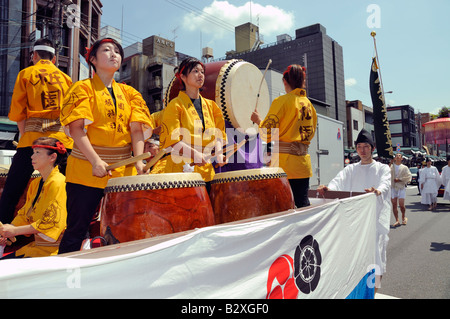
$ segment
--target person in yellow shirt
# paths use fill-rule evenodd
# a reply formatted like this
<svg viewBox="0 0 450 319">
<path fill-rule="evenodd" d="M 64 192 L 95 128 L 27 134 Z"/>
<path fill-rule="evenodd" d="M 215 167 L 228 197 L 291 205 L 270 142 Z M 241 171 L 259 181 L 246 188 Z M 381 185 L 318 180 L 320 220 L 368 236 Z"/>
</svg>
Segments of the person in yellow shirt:
<svg viewBox="0 0 450 319">
<path fill-rule="evenodd" d="M 107 38 L 95 42 L 88 51 L 86 59 L 96 72 L 92 78 L 76 82 L 70 89 L 65 99 L 61 113 L 61 122 L 67 134 L 74 139 L 74 147 L 68 159 L 66 177 L 68 198 L 67 203 L 68 214 L 67 229 L 61 242 L 59 254 L 79 250 L 89 228 L 90 223 L 103 196 L 108 180 L 113 177 L 118 177 L 144 173 L 144 163 L 140 161 L 136 162 L 135 167 L 122 167 L 112 170 L 107 169 L 108 165 L 129 158 L 133 155 L 138 156 L 143 153 L 145 139 L 151 136 L 154 125 L 147 106 L 140 93 L 130 86 L 114 82 L 114 74 L 120 67 L 123 57 L 123 50 L 120 44 L 115 40 Z"/>
<path fill-rule="evenodd" d="M 73 143 L 72 139 L 66 136 L 61 126 L 59 119 L 60 111 L 64 97 L 72 82 L 71 78 L 61 71 L 54 65 L 55 59 L 55 51 L 53 43 L 47 39 L 38 39 L 33 46 L 32 60 L 33 64 L 19 72 L 15 84 L 8 116 L 10 120 L 17 122 L 20 135 L 16 153 L 13 158 L 6 182 L 0 201 L 0 221 L 4 223 L 10 223 L 14 217 L 15 210 L 20 198 L 24 192 L 34 170 L 32 166 L 30 158 L 33 153 L 31 146 L 33 141 L 42 136 L 55 138 L 62 142 L 67 150 L 71 150 Z M 60 169 L 64 173 L 65 167 Z"/>
<path fill-rule="evenodd" d="M 64 163 L 67 158 L 67 152 L 63 144 L 58 139 L 47 137 L 40 137 L 34 141 L 32 146 L 33 154 L 31 157 L 32 164 L 34 169 L 40 172 L 41 177 L 35 179 L 31 182 L 27 192 L 26 202 L 12 222 L 11 224 L 0 224 L 0 245 L 6 245 L 6 238 L 12 238 L 19 235 L 34 236 L 35 240 L 11 254 L 7 254 L 5 258 L 36 257 L 43 257 L 57 254 L 60 240 L 66 227 L 66 216 L 67 218 L 66 203 L 65 176 L 59 172 L 58 166 Z"/>
<path fill-rule="evenodd" d="M 217 162 L 221 165 L 225 165 L 225 157 L 222 152 L 224 143 L 226 144 L 225 121 L 221 110 L 215 102 L 201 97 L 200 90 L 204 86 L 205 74 L 205 69 L 203 64 L 195 58 L 187 58 L 180 65 L 176 76 L 182 82 L 183 86 L 177 97 L 170 101 L 163 113 L 160 137 L 160 149 L 173 148 L 171 156 L 167 158 L 164 173 L 183 172 L 185 167 L 191 163 L 195 164 L 194 171 L 201 174 L 205 182 L 210 182 L 214 176 L 214 168 L 210 160 L 210 156 L 213 149 L 217 157 Z"/>
<path fill-rule="evenodd" d="M 316 131 L 317 119 L 316 111 L 307 97 L 304 87 L 306 78 L 306 69 L 299 65 L 289 65 L 283 74 L 283 83 L 285 88 L 286 94 L 275 99 L 272 103 L 268 113 L 262 122 L 258 111 L 253 112 L 251 117 L 252 121 L 258 124 L 260 128 L 262 138 L 268 142 L 275 141 L 275 146 L 272 150 L 272 157 L 271 166 L 279 166 L 286 172 L 294 195 L 295 203 L 298 208 L 310 205 L 308 197 L 309 183 L 309 179 L 312 175 L 311 161 L 308 152 L 308 147 Z"/>
</svg>

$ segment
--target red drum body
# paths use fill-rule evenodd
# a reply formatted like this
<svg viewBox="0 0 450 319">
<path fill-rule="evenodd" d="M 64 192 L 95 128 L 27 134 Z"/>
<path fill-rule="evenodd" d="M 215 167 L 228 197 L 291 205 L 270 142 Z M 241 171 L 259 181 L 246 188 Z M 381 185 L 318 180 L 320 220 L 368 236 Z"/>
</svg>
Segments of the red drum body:
<svg viewBox="0 0 450 319">
<path fill-rule="evenodd" d="M 263 78 L 263 72 L 251 63 L 234 59 L 205 64 L 205 80 L 203 89 L 200 94 L 205 98 L 215 101 L 222 110 L 225 119 L 232 124 L 234 128 L 240 128 L 245 131 L 249 128 L 257 129 L 257 125 L 250 120 L 251 115 L 255 108 L 260 84 L 263 80 L 259 94 L 257 109 L 262 118 L 266 116 L 270 107 L 270 100 L 268 87 L 266 82 Z M 170 101 L 177 96 L 181 88 L 180 80 L 174 77 L 167 90 L 165 96 L 165 107 Z"/>
<path fill-rule="evenodd" d="M 214 212 L 215 220 L 216 224 L 229 222 L 266 215 L 291 209 L 295 207 L 292 191 L 286 174 L 280 167 L 253 169 L 228 172 L 216 174 L 211 183 L 210 197 Z"/>
<path fill-rule="evenodd" d="M 167 174 L 155 174 L 123 177 L 110 179 L 105 190 L 105 194 L 101 209 L 100 224 L 101 236 L 105 238 L 108 244 L 137 240 L 210 226 L 214 224 L 214 215 L 204 182 L 199 173 L 169 173 Z"/>
</svg>

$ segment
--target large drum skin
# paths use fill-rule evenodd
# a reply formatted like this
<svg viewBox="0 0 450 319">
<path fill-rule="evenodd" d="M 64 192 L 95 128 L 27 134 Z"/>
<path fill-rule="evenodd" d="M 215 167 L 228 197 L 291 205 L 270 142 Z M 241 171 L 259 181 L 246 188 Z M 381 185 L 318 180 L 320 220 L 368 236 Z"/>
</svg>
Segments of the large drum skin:
<svg viewBox="0 0 450 319">
<path fill-rule="evenodd" d="M 270 100 L 267 82 L 263 78 L 263 73 L 253 64 L 240 60 L 234 59 L 208 63 L 205 64 L 205 80 L 201 95 L 205 98 L 215 101 L 222 111 L 225 119 L 235 128 L 240 128 L 244 131 L 253 127 L 256 134 L 257 125 L 250 120 L 251 115 L 255 108 L 260 84 L 262 80 L 261 89 L 258 100 L 258 111 L 262 118 L 266 116 L 270 107 Z M 164 101 L 166 107 L 173 98 L 178 96 L 181 86 L 180 80 L 174 77 L 166 91 Z"/>
<path fill-rule="evenodd" d="M 216 224 L 236 221 L 265 215 L 292 209 L 295 207 L 292 191 L 286 174 L 280 167 L 269 168 L 253 169 L 228 172 L 216 174 L 211 183 L 210 197 L 214 212 L 215 220 Z"/>
<path fill-rule="evenodd" d="M 105 195 L 101 205 L 100 228 L 101 236 L 105 238 L 108 244 L 137 240 L 189 230 L 202 227 L 214 225 L 214 215 L 204 182 L 199 173 L 170 173 L 166 174 L 157 174 L 122 177 L 110 179 L 105 190 Z"/>
</svg>

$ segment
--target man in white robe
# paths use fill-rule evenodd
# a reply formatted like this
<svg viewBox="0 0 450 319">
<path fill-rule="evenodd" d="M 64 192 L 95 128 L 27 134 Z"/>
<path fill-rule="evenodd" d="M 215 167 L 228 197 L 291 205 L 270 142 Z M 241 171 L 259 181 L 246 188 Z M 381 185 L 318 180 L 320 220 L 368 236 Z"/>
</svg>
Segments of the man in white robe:
<svg viewBox="0 0 450 319">
<path fill-rule="evenodd" d="M 443 186 L 444 184 L 445 190 L 443 198 L 445 200 L 450 200 L 450 154 L 447 158 L 448 165 L 444 167 L 443 167 L 441 175 L 442 183 Z"/>
<path fill-rule="evenodd" d="M 437 203 L 437 199 L 438 191 L 441 185 L 441 177 L 437 168 L 431 165 L 431 161 L 428 157 L 426 160 L 426 167 L 421 170 L 419 182 L 421 186 L 421 203 L 425 205 L 429 205 L 429 210 L 436 209 Z"/>
<path fill-rule="evenodd" d="M 376 245 L 376 254 L 375 258 L 378 269 L 375 269 L 377 280 L 375 290 L 379 287 L 379 283 L 382 275 L 386 272 L 386 251 L 389 238 L 388 235 L 390 228 L 390 215 L 392 210 L 391 195 L 391 173 L 388 165 L 377 162 L 373 160 L 372 155 L 374 148 L 374 143 L 371 136 L 364 128 L 359 134 L 355 144 L 357 152 L 361 159 L 360 162 L 346 166 L 327 186 L 319 186 L 317 192 L 322 193 L 328 190 L 337 191 L 362 192 L 372 192 L 376 194 L 376 214 L 377 218 L 376 235 L 374 242 Z"/>
</svg>

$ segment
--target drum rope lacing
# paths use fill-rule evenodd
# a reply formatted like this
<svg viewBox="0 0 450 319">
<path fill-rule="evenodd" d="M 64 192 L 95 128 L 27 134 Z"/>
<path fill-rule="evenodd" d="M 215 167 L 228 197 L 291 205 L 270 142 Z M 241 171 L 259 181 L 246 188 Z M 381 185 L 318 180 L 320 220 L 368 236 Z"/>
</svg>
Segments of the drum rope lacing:
<svg viewBox="0 0 450 319">
<path fill-rule="evenodd" d="M 228 108 L 226 103 L 225 90 L 225 85 L 227 81 L 228 76 L 231 71 L 236 64 L 242 61 L 243 60 L 233 59 L 226 67 L 226 68 L 223 74 L 219 74 L 219 77 L 222 76 L 222 78 L 220 82 L 219 97 L 220 102 L 219 103 L 222 110 L 223 115 L 225 119 L 226 120 L 231 123 L 231 120 L 228 113 Z"/>
<path fill-rule="evenodd" d="M 149 190 L 169 189 L 174 188 L 182 188 L 201 187 L 207 184 L 202 180 L 186 180 L 184 181 L 172 181 L 141 183 L 131 184 L 117 185 L 107 186 L 104 190 L 105 193 L 122 192 Z"/>
<path fill-rule="evenodd" d="M 230 177 L 220 178 L 211 181 L 211 185 L 213 184 L 217 184 L 233 182 L 250 181 L 273 179 L 283 178 L 287 177 L 287 173 L 275 173 L 271 174 L 266 174 L 254 175 L 242 176 Z"/>
</svg>

